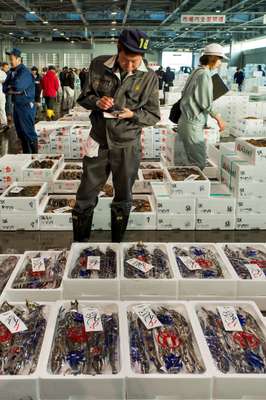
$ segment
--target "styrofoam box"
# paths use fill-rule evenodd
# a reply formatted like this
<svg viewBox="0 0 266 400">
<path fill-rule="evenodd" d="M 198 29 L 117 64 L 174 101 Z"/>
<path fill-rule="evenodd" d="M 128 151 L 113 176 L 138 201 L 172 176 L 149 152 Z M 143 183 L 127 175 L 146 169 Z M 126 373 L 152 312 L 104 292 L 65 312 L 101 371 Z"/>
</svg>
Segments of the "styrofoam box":
<svg viewBox="0 0 266 400">
<path fill-rule="evenodd" d="M 82 162 L 72 161 L 65 161 L 63 165 L 63 170 L 67 170 L 66 169 L 66 166 L 69 165 L 73 166 L 72 170 L 76 169 L 79 170 L 80 170 L 80 166 L 82 168 L 83 165 Z M 68 171 L 70 169 L 68 168 L 67 168 Z M 78 168 L 75 168 L 76 167 Z"/>
<path fill-rule="evenodd" d="M 166 170 L 166 174 L 168 175 L 169 183 L 170 188 L 174 196 L 186 196 L 205 197 L 210 195 L 210 183 L 209 179 L 205 176 L 199 168 L 193 166 L 193 171 L 194 169 L 196 175 L 197 173 L 205 178 L 205 180 L 185 181 L 173 181 L 169 172 L 170 169 L 178 169 L 179 167 L 168 167 Z M 186 168 L 191 169 L 192 167 L 188 167 Z M 182 169 L 187 167 L 180 167 Z"/>
<path fill-rule="evenodd" d="M 131 400 L 160 399 L 190 400 L 211 399 L 212 383 L 211 371 L 206 363 L 204 354 L 206 349 L 205 341 L 201 338 L 199 339 L 189 310 L 185 302 L 178 302 L 170 301 L 157 303 L 159 302 L 148 302 L 152 306 L 168 306 L 173 308 L 182 314 L 190 324 L 196 348 L 197 354 L 203 361 L 205 368 L 205 372 L 201 374 L 191 374 L 187 373 L 171 374 L 154 373 L 146 374 L 139 374 L 134 371 L 131 366 L 129 342 L 129 337 L 127 315 L 127 311 L 131 311 L 133 306 L 141 303 L 133 302 L 127 302 L 123 303 L 123 316 L 124 346 L 124 350 L 126 365 L 126 377 L 127 399 Z"/>
<path fill-rule="evenodd" d="M 1 213 L 3 214 L 11 212 L 15 214 L 16 213 L 38 213 L 41 203 L 44 198 L 48 193 L 47 183 L 27 182 L 14 182 L 0 197 L 0 201 Z M 39 191 L 35 197 L 9 197 L 5 196 L 9 193 L 9 191 L 16 187 L 37 186 L 41 186 Z"/>
<path fill-rule="evenodd" d="M 22 180 L 23 177 L 22 172 L 23 167 L 25 166 L 30 159 L 30 155 L 28 154 L 17 154 L 15 155 L 7 154 L 0 158 L 0 173 L 1 177 L 7 176 L 11 176 L 16 180 Z"/>
<path fill-rule="evenodd" d="M 235 270 L 236 277 L 238 277 L 237 284 L 237 297 L 250 296 L 265 296 L 266 290 L 266 278 L 263 280 L 246 279 L 242 279 Z M 228 246 L 235 251 L 238 249 L 244 249 L 248 247 L 251 247 L 266 254 L 266 246 L 261 243 L 228 243 Z M 217 246 L 221 250 L 228 261 L 231 265 L 230 261 L 224 252 L 224 248 L 227 243 L 218 243 Z M 265 259 L 266 262 L 266 256 Z M 248 259 L 247 262 L 248 265 Z M 232 267 L 234 270 L 233 266 Z"/>
<path fill-rule="evenodd" d="M 25 375 L 0 375 L 0 389 L 1 387 L 0 398 L 2 400 L 9 400 L 24 399 L 39 400 L 39 384 L 40 368 L 42 364 L 41 359 L 41 353 L 34 373 Z M 51 303 L 44 303 L 42 302 L 40 303 L 46 306 L 45 313 L 46 318 L 47 316 L 47 323 L 42 346 L 41 348 L 43 348 L 45 342 L 49 337 L 51 328 L 52 328 L 51 322 L 52 310 Z M 13 305 L 25 305 L 25 303 L 19 302 L 9 304 Z M 44 350 L 47 351 L 47 349 Z"/>
<path fill-rule="evenodd" d="M 1 213 L 0 216 L 0 229 L 4 231 L 16 231 L 20 230 L 31 231 L 38 231 L 39 229 L 39 218 L 37 214 L 35 213 L 25 213 L 21 212 L 21 214 L 15 213 L 14 214 L 12 210 L 10 213 L 5 213 L 7 214 Z"/>
<path fill-rule="evenodd" d="M 0 265 L 9 257 L 17 257 L 17 261 L 15 266 L 13 270 L 9 275 L 9 280 L 11 276 L 13 271 L 14 271 L 16 267 L 20 261 L 22 256 L 22 254 L 0 254 Z M 0 297 L 3 292 L 4 294 L 5 289 L 5 286 L 4 285 L 2 292 L 0 290 Z M 6 283 L 7 284 L 8 280 Z"/>
<path fill-rule="evenodd" d="M 167 256 L 169 262 L 168 263 L 171 273 L 171 279 L 140 279 L 142 278 L 134 279 L 129 279 L 124 276 L 124 255 L 126 250 L 138 243 L 127 243 L 122 245 L 121 249 L 122 253 L 121 262 L 120 290 L 120 294 L 121 300 L 137 300 L 141 299 L 144 300 L 153 299 L 153 300 L 158 298 L 163 299 L 169 299 L 171 300 L 176 299 L 176 295 L 177 286 L 176 281 L 177 275 L 175 274 L 171 265 L 171 259 L 169 255 L 168 249 L 166 244 L 160 243 L 144 243 L 144 245 L 148 247 L 148 251 L 153 252 L 157 248 L 163 251 Z"/>
<path fill-rule="evenodd" d="M 110 230 L 111 228 L 111 211 L 107 209 L 100 211 L 98 211 L 95 209 L 93 217 L 92 226 L 92 230 Z"/>
<path fill-rule="evenodd" d="M 256 164 L 254 165 L 261 164 L 266 165 L 266 147 L 256 147 L 246 141 L 253 138 L 251 137 L 247 138 L 237 138 L 236 141 L 236 151 L 240 156 L 242 158 L 248 161 L 252 164 Z M 255 138 L 258 139 L 266 139 L 264 138 Z"/>
<path fill-rule="evenodd" d="M 79 304 L 80 309 L 87 306 L 96 308 L 100 311 L 110 313 L 117 312 L 119 317 L 119 330 L 120 334 L 119 351 L 120 371 L 116 374 L 109 373 L 98 375 L 87 375 L 83 374 L 77 375 L 55 375 L 50 372 L 49 367 L 49 361 L 51 354 L 51 350 L 54 337 L 57 317 L 60 307 L 70 307 L 69 302 L 57 302 L 54 309 L 51 327 L 49 337 L 46 337 L 42 352 L 40 358 L 42 367 L 40 373 L 40 399 L 45 400 L 63 400 L 71 398 L 71 396 L 86 396 L 85 398 L 89 400 L 100 400 L 104 399 L 113 400 L 125 400 L 125 372 L 122 342 L 123 338 L 122 315 L 119 303 L 115 302 L 100 301 L 96 303 L 81 301 Z"/>
<path fill-rule="evenodd" d="M 49 195 L 44 201 L 40 210 L 39 218 L 39 222 L 40 230 L 51 231 L 57 230 L 64 231 L 72 230 L 72 213 L 60 213 L 44 212 L 50 199 L 75 199 L 75 195 Z"/>
<path fill-rule="evenodd" d="M 142 195 L 135 195 L 134 194 L 133 199 L 144 199 L 149 201 L 152 211 L 150 212 L 137 212 L 131 211 L 128 222 L 128 226 L 127 229 L 130 230 L 155 230 L 156 228 L 156 212 L 154 204 L 153 197 L 152 196 Z"/>
<path fill-rule="evenodd" d="M 139 174 L 140 180 L 137 182 L 139 182 L 139 186 L 138 188 L 141 193 L 145 193 L 150 194 L 152 193 L 151 183 L 157 184 L 161 184 L 163 181 L 167 179 L 166 176 L 165 171 L 162 169 L 155 169 L 149 170 L 145 169 L 141 169 L 140 171 L 139 169 Z M 144 174 L 152 171 L 162 171 L 163 173 L 163 178 L 162 180 L 150 179 L 145 179 Z"/>
<path fill-rule="evenodd" d="M 233 230 L 235 229 L 236 219 L 234 214 L 197 214 L 196 217 L 196 230 Z"/>
<path fill-rule="evenodd" d="M 265 374 L 243 373 L 244 374 L 230 373 L 225 374 L 218 370 L 208 347 L 204 346 L 205 351 L 204 352 L 205 360 L 212 364 L 210 364 L 214 374 L 213 387 L 213 398 L 221 399 L 257 399 L 255 398 L 262 399 L 265 397 L 265 381 L 266 377 Z M 217 306 L 226 306 L 241 307 L 245 309 L 255 317 L 258 324 L 264 333 L 264 337 L 266 337 L 266 329 L 264 320 L 262 315 L 255 303 L 247 301 L 211 301 L 209 302 L 191 302 L 189 305 L 195 319 L 195 328 L 197 331 L 197 337 L 204 341 L 204 344 L 207 344 L 198 319 L 196 311 L 201 307 L 209 308 L 217 308 Z"/>
<path fill-rule="evenodd" d="M 266 230 L 266 213 L 264 214 L 245 214 L 237 215 L 236 220 L 236 224 L 235 229 L 238 230 L 250 230 L 255 229 Z"/>
<path fill-rule="evenodd" d="M 63 169 L 60 169 L 56 174 L 55 176 L 53 185 L 54 189 L 54 193 L 76 193 L 80 184 L 80 180 L 67 180 L 59 179 L 59 175 L 62 173 Z"/>
<path fill-rule="evenodd" d="M 25 268 L 29 258 L 38 257 L 38 253 L 43 257 L 59 256 L 60 251 L 25 251 L 24 255 L 22 256 L 20 261 L 13 272 L 6 286 L 5 296 L 8 301 L 23 301 L 26 299 L 32 301 L 47 301 L 45 302 L 56 301 L 62 299 L 63 287 L 63 277 L 59 288 L 49 289 L 36 289 L 32 288 L 22 289 L 13 288 L 13 284 L 17 276 L 19 276 Z"/>
<path fill-rule="evenodd" d="M 163 214 L 157 214 L 157 230 L 195 230 L 195 226 L 196 218 L 195 214 Z"/>
<path fill-rule="evenodd" d="M 236 283 L 237 277 L 231 265 L 215 245 L 211 243 L 169 243 L 169 250 L 173 265 L 178 277 L 178 290 L 179 298 L 189 300 L 198 298 L 213 299 L 236 298 Z M 203 247 L 210 250 L 215 253 L 219 261 L 219 264 L 222 270 L 224 278 L 212 279 L 207 279 L 185 278 L 180 273 L 176 260 L 174 249 L 174 246 L 185 250 L 189 248 L 190 246 Z"/>
<path fill-rule="evenodd" d="M 245 198 L 237 200 L 236 205 L 236 212 L 237 216 L 241 217 L 241 214 L 265 214 L 266 216 L 266 203 L 264 198 L 252 197 L 248 197 L 250 198 Z"/>
<path fill-rule="evenodd" d="M 166 183 L 162 183 L 154 184 L 152 181 L 151 185 L 153 194 L 154 195 L 157 212 L 157 214 L 163 214 L 159 216 L 173 214 L 178 214 L 182 215 L 187 214 L 195 214 L 196 199 L 192 197 L 181 197 L 171 198 L 170 195 L 169 188 Z"/>
<path fill-rule="evenodd" d="M 232 195 L 219 193 L 215 194 L 215 186 L 217 186 L 218 191 L 220 186 L 221 187 L 225 185 L 212 185 L 212 193 L 210 197 L 206 198 L 198 198 L 196 205 L 196 214 L 202 214 L 206 215 L 215 214 L 223 214 L 234 215 L 236 207 L 236 199 Z"/>
<path fill-rule="evenodd" d="M 229 173 L 224 170 L 221 170 L 221 173 L 222 181 L 226 182 L 226 183 L 231 189 L 236 197 L 239 198 L 253 197 L 255 193 L 257 197 L 265 197 L 266 193 L 266 184 L 262 182 L 253 182 L 255 181 L 247 182 L 241 182 L 243 181 L 238 182 L 236 179 L 229 175 Z"/>
<path fill-rule="evenodd" d="M 42 182 L 42 181 L 46 182 L 54 180 L 54 176 L 59 167 L 59 162 L 56 160 L 52 160 L 54 164 L 53 164 L 52 168 L 40 169 L 42 168 L 30 168 L 30 166 L 34 161 L 35 160 L 31 160 L 23 169 L 23 180 L 26 181 L 31 181 L 29 182 L 35 181 Z"/>
<path fill-rule="evenodd" d="M 64 162 L 64 154 L 59 153 L 55 154 L 52 155 L 48 153 L 49 154 L 32 154 L 31 156 L 32 160 L 36 160 L 36 159 L 41 161 L 47 158 L 51 159 L 57 162 L 58 162 L 58 168 L 61 168 L 63 166 Z"/>
<path fill-rule="evenodd" d="M 155 169 L 163 169 L 163 166 L 161 162 L 148 162 L 142 161 L 140 164 L 140 169 L 150 169 L 150 166 L 154 167 L 152 168 Z"/>
<path fill-rule="evenodd" d="M 216 178 L 218 175 L 219 171 L 217 165 L 216 165 L 212 162 L 209 159 L 208 161 L 208 165 L 204 168 L 203 173 L 209 178 Z"/>
<path fill-rule="evenodd" d="M 238 181 L 242 183 L 253 181 L 262 182 L 266 183 L 266 178 L 264 169 L 259 166 L 249 164 L 248 162 L 240 159 L 236 156 L 225 155 L 222 161 L 222 168 L 224 169 Z"/>
<path fill-rule="evenodd" d="M 119 284 L 120 262 L 120 248 L 118 244 L 96 243 L 73 243 L 71 247 L 63 279 L 63 298 L 68 299 L 76 298 L 85 300 L 92 299 L 119 299 Z M 82 251 L 89 247 L 95 248 L 99 247 L 101 251 L 105 252 L 108 246 L 109 247 L 116 252 L 117 270 L 117 275 L 115 279 L 86 279 L 79 278 L 75 279 L 71 278 L 71 272 L 75 265 Z"/>
</svg>

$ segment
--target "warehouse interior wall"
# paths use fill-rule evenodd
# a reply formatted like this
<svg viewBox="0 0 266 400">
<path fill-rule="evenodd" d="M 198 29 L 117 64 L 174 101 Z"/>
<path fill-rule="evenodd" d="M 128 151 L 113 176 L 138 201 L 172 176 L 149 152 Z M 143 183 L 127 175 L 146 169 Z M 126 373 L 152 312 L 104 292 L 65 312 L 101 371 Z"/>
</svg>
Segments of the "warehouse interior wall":
<svg viewBox="0 0 266 400">
<path fill-rule="evenodd" d="M 266 46 L 265 48 L 261 48 L 249 50 L 244 51 L 243 54 L 243 61 L 244 65 L 247 64 L 265 64 L 266 62 Z"/>
</svg>

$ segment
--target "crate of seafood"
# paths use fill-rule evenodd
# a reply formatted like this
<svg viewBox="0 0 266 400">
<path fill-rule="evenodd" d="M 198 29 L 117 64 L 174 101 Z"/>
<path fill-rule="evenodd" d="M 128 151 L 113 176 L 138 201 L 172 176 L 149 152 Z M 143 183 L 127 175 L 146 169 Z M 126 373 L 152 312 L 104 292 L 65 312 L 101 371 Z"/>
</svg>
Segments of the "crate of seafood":
<svg viewBox="0 0 266 400">
<path fill-rule="evenodd" d="M 165 170 L 168 177 L 170 190 L 173 196 L 184 196 L 205 197 L 210 195 L 210 182 L 206 175 L 197 167 L 169 167 Z"/>
<path fill-rule="evenodd" d="M 98 212 L 99 213 L 104 217 L 104 216 L 109 219 L 110 217 L 110 207 L 113 200 L 114 192 L 113 187 L 110 183 L 106 183 L 101 190 L 98 197 L 98 202 L 96 208 L 95 206 L 95 210 L 96 216 Z"/>
<path fill-rule="evenodd" d="M 83 168 L 82 164 L 81 162 L 71 161 L 67 161 L 69 162 L 65 162 L 63 166 L 63 170 L 82 170 Z"/>
<path fill-rule="evenodd" d="M 155 170 L 159 169 L 159 170 L 163 169 L 163 166 L 161 162 L 157 162 L 157 161 L 155 162 L 143 161 L 140 164 L 140 170 L 150 170 L 157 169 Z"/>
<path fill-rule="evenodd" d="M 0 257 L 0 297 L 3 292 L 8 281 L 12 273 L 20 260 L 22 256 L 23 255 L 13 254 L 1 254 Z"/>
<path fill-rule="evenodd" d="M 153 300 L 157 298 L 174 300 L 176 297 L 177 285 L 176 276 L 173 271 L 171 264 L 171 259 L 169 255 L 167 245 L 162 243 L 128 243 L 122 245 L 122 250 L 120 286 L 120 294 L 121 300 L 128 300 L 149 299 Z"/>
<path fill-rule="evenodd" d="M 39 387 L 38 387 L 40 372 L 40 353 L 45 337 L 49 334 L 51 317 L 51 305 L 42 303 L 43 304 L 32 303 L 28 301 L 24 303 L 8 303 L 5 301 L 0 304 L 0 340 L 1 354 L 0 377 L 0 385 L 1 389 L 0 398 L 4 400 L 24 399 L 39 400 Z"/>
<path fill-rule="evenodd" d="M 266 138 L 264 137 L 262 138 L 236 138 L 235 147 L 236 151 L 240 158 L 246 160 L 252 164 L 256 165 L 258 164 L 262 165 L 266 165 Z"/>
<path fill-rule="evenodd" d="M 109 302 L 65 301 L 56 303 L 56 312 L 53 319 L 53 324 L 49 337 L 45 343 L 45 351 L 41 353 L 42 367 L 40 381 L 40 398 L 47 400 L 77 398 L 94 399 L 125 400 L 125 380 L 124 361 L 122 345 L 121 309 L 117 302 Z"/>
<path fill-rule="evenodd" d="M 124 348 L 127 371 L 126 376 L 127 399 L 153 399 L 157 398 L 174 399 L 211 399 L 212 380 L 210 372 L 204 360 L 204 349 L 197 337 L 187 306 L 184 302 L 151 302 L 147 303 L 125 302 L 123 306 L 124 320 L 124 335 L 125 343 Z"/>
<path fill-rule="evenodd" d="M 33 301 L 56 301 L 62 299 L 62 283 L 64 271 L 66 266 L 68 253 L 65 249 L 61 251 L 26 251 L 12 274 L 6 286 L 5 295 L 6 299 L 12 301 L 23 301 L 26 299 Z"/>
<path fill-rule="evenodd" d="M 23 169 L 23 181 L 27 182 L 28 181 L 48 182 L 53 181 L 55 174 L 59 167 L 59 161 L 56 159 L 47 158 L 41 159 L 42 158 L 38 159 L 35 159 L 30 161 Z"/>
<path fill-rule="evenodd" d="M 69 255 L 66 269 L 65 270 L 63 282 L 63 299 L 69 299 L 76 298 L 85 300 L 92 299 L 119 299 L 119 283 L 120 261 L 119 244 L 93 243 L 73 243 Z"/>
<path fill-rule="evenodd" d="M 210 243 L 169 243 L 170 254 L 172 258 L 172 262 L 179 279 L 178 282 L 179 286 L 178 291 L 180 298 L 189 300 L 198 298 L 211 299 L 218 298 L 216 299 L 232 298 L 236 298 L 236 277 L 232 268 L 224 256 L 219 251 L 215 245 Z"/>
<path fill-rule="evenodd" d="M 211 364 L 213 371 L 213 398 L 226 399 L 265 399 L 266 357 L 265 351 L 266 345 L 266 328 L 263 317 L 255 303 L 242 301 L 211 301 L 209 302 L 191 302 L 189 306 L 193 312 L 198 335 L 207 344 L 207 348 L 204 354 Z"/>
<path fill-rule="evenodd" d="M 162 169 L 140 169 L 139 172 L 142 184 L 143 185 L 142 190 L 143 193 L 148 193 L 148 194 L 152 193 L 152 190 L 151 183 L 156 184 L 160 184 L 166 181 L 167 181 L 167 177 L 166 172 Z"/>
<path fill-rule="evenodd" d="M 156 212 L 154 204 L 153 197 L 146 195 L 133 195 L 133 204 L 130 213 L 127 230 L 156 230 Z"/>
<path fill-rule="evenodd" d="M 58 230 L 63 231 L 67 230 L 72 230 L 72 210 L 75 204 L 75 195 L 49 195 L 42 204 L 39 216 L 39 222 L 40 230 L 51 231 Z"/>
<path fill-rule="evenodd" d="M 74 170 L 59 170 L 56 175 L 54 181 L 53 188 L 54 186 L 54 193 L 76 193 L 78 189 L 80 182 L 82 174 L 82 170 L 78 170 L 76 169 Z"/>
<path fill-rule="evenodd" d="M 237 297 L 252 297 L 252 299 L 258 296 L 262 296 L 265 297 L 266 289 L 266 248 L 265 244 L 253 243 L 220 243 L 218 245 L 231 265 L 238 277 L 237 286 Z"/>
<path fill-rule="evenodd" d="M 42 201 L 48 193 L 47 183 L 27 182 L 14 182 L 0 197 L 0 209 L 2 215 L 12 213 L 27 213 L 38 214 Z"/>
</svg>

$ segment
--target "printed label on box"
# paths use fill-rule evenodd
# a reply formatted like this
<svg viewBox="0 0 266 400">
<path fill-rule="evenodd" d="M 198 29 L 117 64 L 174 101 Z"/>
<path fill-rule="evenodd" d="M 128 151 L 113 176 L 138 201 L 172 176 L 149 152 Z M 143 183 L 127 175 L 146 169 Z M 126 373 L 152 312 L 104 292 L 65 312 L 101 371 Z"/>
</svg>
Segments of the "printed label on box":
<svg viewBox="0 0 266 400">
<path fill-rule="evenodd" d="M 146 273 L 150 271 L 154 266 L 143 261 L 139 260 L 135 258 L 125 261 L 128 263 L 128 264 L 139 270 L 144 273 Z"/>
<path fill-rule="evenodd" d="M 21 319 L 11 310 L 8 311 L 0 314 L 0 322 L 5 325 L 8 330 L 13 334 L 13 333 L 17 333 L 22 332 L 28 329 L 27 327 Z"/>
<path fill-rule="evenodd" d="M 85 329 L 86 332 L 96 332 L 103 331 L 102 321 L 101 320 L 101 316 L 99 310 L 95 308 L 84 308 L 82 312 L 84 321 Z"/>
<path fill-rule="evenodd" d="M 100 256 L 88 256 L 87 259 L 87 269 L 90 270 L 98 270 L 99 272 L 100 268 L 100 264 L 101 258 Z"/>
<path fill-rule="evenodd" d="M 252 280 L 265 280 L 265 275 L 263 271 L 259 266 L 260 265 L 254 264 L 245 264 L 246 268 L 248 269 L 251 276 Z"/>
<path fill-rule="evenodd" d="M 19 193 L 25 188 L 17 186 L 13 188 L 10 190 L 10 193 Z"/>
<path fill-rule="evenodd" d="M 219 306 L 218 308 L 224 327 L 226 331 L 242 331 L 242 327 L 235 309 L 233 306 Z"/>
<path fill-rule="evenodd" d="M 178 257 L 190 271 L 193 271 L 202 269 L 200 265 L 190 257 L 188 256 L 178 256 Z"/>
<path fill-rule="evenodd" d="M 32 270 L 34 272 L 40 272 L 45 271 L 46 268 L 45 267 L 44 258 L 42 257 L 31 258 Z"/>
<path fill-rule="evenodd" d="M 138 316 L 141 320 L 147 329 L 152 329 L 163 326 L 159 320 L 156 315 L 151 309 L 149 305 L 145 304 L 141 304 L 136 306 L 135 307 L 134 305 L 133 310 Z"/>
</svg>

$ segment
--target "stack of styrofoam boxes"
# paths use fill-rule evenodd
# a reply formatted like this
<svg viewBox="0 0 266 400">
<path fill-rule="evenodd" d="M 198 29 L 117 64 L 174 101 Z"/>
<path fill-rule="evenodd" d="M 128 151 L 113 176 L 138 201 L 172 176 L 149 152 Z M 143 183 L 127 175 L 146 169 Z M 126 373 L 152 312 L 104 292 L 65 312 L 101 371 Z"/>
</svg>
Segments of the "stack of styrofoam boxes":
<svg viewBox="0 0 266 400">
<path fill-rule="evenodd" d="M 90 135 L 91 125 L 90 121 L 86 122 L 82 122 L 74 124 L 71 128 L 70 135 L 70 144 L 71 158 L 76 159 L 81 159 L 86 155 L 89 136 Z"/>
<path fill-rule="evenodd" d="M 53 192 L 53 184 L 57 171 L 63 166 L 64 162 L 64 155 L 47 155 L 42 154 L 38 155 L 34 155 L 30 161 L 28 161 L 26 165 L 22 168 L 23 177 L 22 181 L 27 182 L 47 182 L 48 186 L 48 192 L 51 193 Z M 31 164 L 36 160 L 41 162 L 45 160 L 46 158 L 52 160 L 53 164 L 52 168 L 30 168 Z"/>
<path fill-rule="evenodd" d="M 177 197 L 176 196 L 172 197 L 167 184 L 165 183 L 161 183 L 157 184 L 151 183 L 151 185 L 155 201 L 157 216 L 157 230 L 195 230 L 195 216 L 196 198 L 188 194 L 183 196 Z"/>
<path fill-rule="evenodd" d="M 74 204 L 75 199 L 76 195 L 49 195 L 43 202 L 42 206 L 40 210 L 39 219 L 40 230 L 49 231 L 72 231 L 72 219 L 71 208 L 65 207 L 59 208 L 50 213 L 46 211 L 48 204 L 50 200 L 57 200 L 68 199 L 73 201 Z"/>
<path fill-rule="evenodd" d="M 59 128 L 51 132 L 50 136 L 51 154 L 56 154 L 60 153 L 64 154 L 66 158 L 71 158 L 70 141 L 70 129 L 66 129 L 62 130 Z"/>
<path fill-rule="evenodd" d="M 197 198 L 196 209 L 196 230 L 235 230 L 235 216 L 236 200 L 229 191 L 226 186 L 218 183 L 211 183 L 211 193 L 209 197 L 203 197 Z"/>
<path fill-rule="evenodd" d="M 57 172 L 54 178 L 53 185 L 53 192 L 59 194 L 67 194 L 65 193 L 71 194 L 76 193 L 80 184 L 80 179 L 62 179 L 61 173 L 62 175 L 63 171 L 71 173 L 72 172 L 80 173 L 81 175 L 82 171 L 80 169 L 66 170 L 65 171 L 64 166 L 57 171 Z"/>
<path fill-rule="evenodd" d="M 145 159 L 160 159 L 161 151 L 161 131 L 167 128 L 164 127 L 156 126 L 154 127 L 150 127 L 144 128 L 143 127 L 141 136 L 142 154 L 142 158 Z"/>
<path fill-rule="evenodd" d="M 149 202 L 151 211 L 141 212 L 135 212 L 133 207 L 129 217 L 127 230 L 156 230 L 156 211 L 153 196 L 145 195 L 133 195 L 133 199 L 139 200 L 143 199 Z"/>
<path fill-rule="evenodd" d="M 158 184 L 162 183 L 163 181 L 167 180 L 167 178 L 163 167 L 161 163 L 157 161 L 157 166 L 155 169 L 151 169 L 147 168 L 141 169 L 139 171 L 140 180 L 136 182 L 138 182 L 139 193 L 143 193 L 148 194 L 152 194 L 152 192 L 151 183 Z M 162 179 L 150 179 L 150 177 L 152 173 L 158 174 L 158 173 L 162 175 Z"/>
<path fill-rule="evenodd" d="M 67 143 L 67 138 L 69 137 L 71 127 L 74 123 L 71 121 L 40 121 L 35 125 L 35 129 L 38 136 L 38 149 L 39 153 L 45 154 L 49 154 L 53 153 L 56 154 L 61 153 L 63 149 L 68 150 L 67 145 L 64 147 L 64 143 Z"/>
<path fill-rule="evenodd" d="M 208 160 L 210 160 L 213 164 L 217 166 L 218 170 L 218 174 L 217 177 L 220 178 L 221 176 L 221 165 L 222 157 L 227 154 L 233 154 L 235 151 L 235 143 L 233 142 L 228 142 L 224 143 L 219 143 L 214 145 L 212 144 L 208 145 L 207 148 Z"/>
<path fill-rule="evenodd" d="M 48 190 L 47 183 L 29 182 L 14 182 L 0 197 L 1 223 L 1 230 L 13 231 L 18 230 L 39 230 L 39 213 L 43 199 L 48 195 Z M 10 191 L 17 194 L 26 186 L 40 186 L 40 189 L 35 197 L 11 197 L 7 196 Z"/>
<path fill-rule="evenodd" d="M 27 163 L 30 159 L 30 155 L 24 154 L 18 154 L 14 155 L 8 154 L 0 158 L 0 193 L 7 189 L 10 185 L 16 181 L 23 181 L 23 171 L 22 173 L 23 168 Z"/>
<path fill-rule="evenodd" d="M 263 125 L 263 119 L 261 118 L 251 117 L 246 117 L 237 121 L 237 124 L 232 133 L 235 137 L 243 137 L 250 136 L 250 135 L 259 137 L 263 135 L 264 130 Z"/>
<path fill-rule="evenodd" d="M 168 129 L 162 132 L 162 136 L 161 140 L 162 144 L 161 151 L 161 158 L 162 162 L 166 165 L 175 165 L 177 161 L 178 165 L 184 165 L 188 164 L 186 154 L 185 156 L 184 146 L 182 140 L 178 134 L 174 130 L 169 127 Z"/>
<path fill-rule="evenodd" d="M 265 174 L 266 162 L 266 147 L 257 147 L 247 142 L 247 138 L 244 139 L 240 138 L 236 140 L 236 152 L 238 156 L 246 161 L 246 163 L 239 161 L 237 162 L 233 160 L 231 170 L 231 184 L 232 185 L 237 197 L 237 206 L 236 211 L 237 215 L 236 224 L 236 229 L 266 229 L 266 206 L 265 202 L 266 190 L 266 178 Z"/>
</svg>

